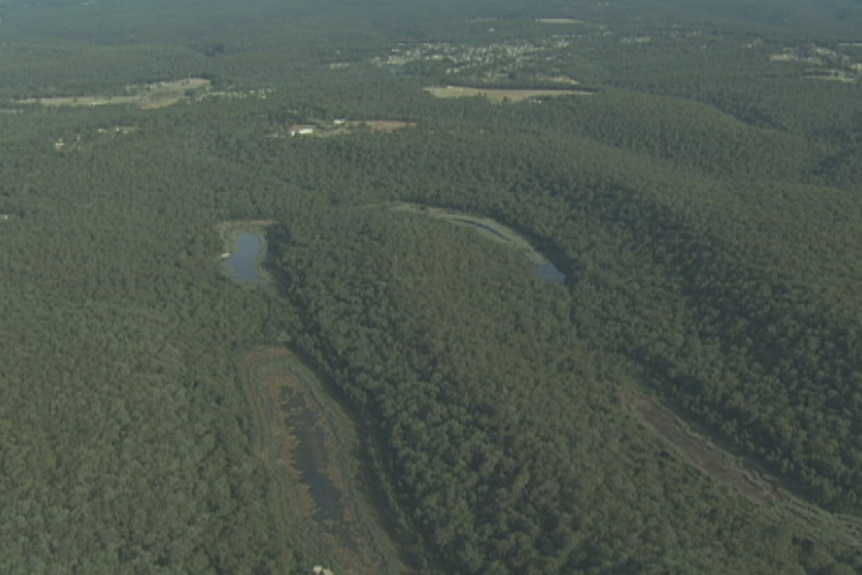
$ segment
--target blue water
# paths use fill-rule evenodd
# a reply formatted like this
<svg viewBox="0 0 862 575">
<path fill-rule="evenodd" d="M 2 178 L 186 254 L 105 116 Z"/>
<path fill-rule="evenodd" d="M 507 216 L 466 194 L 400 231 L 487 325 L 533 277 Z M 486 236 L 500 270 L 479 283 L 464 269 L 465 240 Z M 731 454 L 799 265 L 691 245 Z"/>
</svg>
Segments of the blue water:
<svg viewBox="0 0 862 575">
<path fill-rule="evenodd" d="M 567 276 L 557 268 L 557 266 L 549 262 L 545 264 L 537 267 L 536 272 L 539 277 L 558 283 L 563 284 L 566 282 Z"/>
<path fill-rule="evenodd" d="M 536 268 L 536 274 L 540 277 L 557 283 L 564 284 L 567 279 L 566 275 L 553 263 L 548 262 Z M 455 218 L 455 221 L 469 225 L 487 232 L 505 241 L 510 241 L 507 237 L 492 227 L 477 221 L 465 218 Z"/>
<path fill-rule="evenodd" d="M 300 441 L 299 441 L 297 462 L 304 481 L 309 487 L 313 498 L 318 508 L 314 517 L 319 521 L 331 520 L 339 523 L 343 517 L 343 509 L 339 490 L 325 473 L 329 462 L 329 455 L 325 443 L 325 436 L 321 428 L 321 418 L 300 399 L 295 399 L 287 404 L 291 410 L 290 423 Z"/>
<path fill-rule="evenodd" d="M 256 262 L 259 256 L 263 246 L 263 241 L 261 236 L 251 233 L 244 233 L 238 236 L 236 249 L 224 263 L 224 267 L 234 276 L 242 281 L 252 283 L 260 283 L 264 280 L 258 273 L 256 267 Z"/>
</svg>

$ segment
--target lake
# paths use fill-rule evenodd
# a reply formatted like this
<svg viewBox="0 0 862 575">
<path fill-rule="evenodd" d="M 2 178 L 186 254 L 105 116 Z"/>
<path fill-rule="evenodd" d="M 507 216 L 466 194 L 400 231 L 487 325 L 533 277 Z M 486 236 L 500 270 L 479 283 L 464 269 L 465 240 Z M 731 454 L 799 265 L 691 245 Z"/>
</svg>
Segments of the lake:
<svg viewBox="0 0 862 575">
<path fill-rule="evenodd" d="M 556 265 L 548 261 L 543 262 L 535 268 L 535 273 L 540 277 L 547 280 L 562 284 L 566 283 L 567 277 Z M 507 242 L 511 241 L 509 237 L 497 229 L 487 224 L 468 218 L 455 217 L 452 221 L 468 225 L 474 228 L 488 233 L 499 239 Z M 530 248 L 531 253 L 536 251 Z"/>
<path fill-rule="evenodd" d="M 258 284 L 264 281 L 258 272 L 257 261 L 260 256 L 264 244 L 262 236 L 252 233 L 242 233 L 237 237 L 235 250 L 230 255 L 224 262 L 223 266 L 231 275 L 244 282 Z"/>
<path fill-rule="evenodd" d="M 539 277 L 561 284 L 565 284 L 567 277 L 555 264 L 549 262 L 537 267 L 536 272 Z"/>
</svg>

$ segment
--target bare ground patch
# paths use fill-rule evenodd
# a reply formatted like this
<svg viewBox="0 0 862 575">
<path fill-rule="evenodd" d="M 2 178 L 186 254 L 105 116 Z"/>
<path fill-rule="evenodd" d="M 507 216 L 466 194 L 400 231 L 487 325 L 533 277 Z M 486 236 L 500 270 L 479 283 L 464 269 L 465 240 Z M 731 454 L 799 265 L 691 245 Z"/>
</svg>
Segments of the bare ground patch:
<svg viewBox="0 0 862 575">
<path fill-rule="evenodd" d="M 802 499 L 790 492 L 778 478 L 761 469 L 753 462 L 744 459 L 719 446 L 687 424 L 657 399 L 630 390 L 624 393 L 625 404 L 649 428 L 671 445 L 678 454 L 710 476 L 764 507 L 765 512 L 775 517 L 776 521 L 792 520 L 800 523 L 812 538 L 833 540 L 847 546 L 862 547 L 862 518 L 832 513 Z"/>
<path fill-rule="evenodd" d="M 402 128 L 418 126 L 415 122 L 411 122 L 391 120 L 371 120 L 364 122 L 375 132 L 391 132 Z"/>
<path fill-rule="evenodd" d="M 439 87 L 426 87 L 425 90 L 437 98 L 443 99 L 447 98 L 484 97 L 494 103 L 509 102 L 519 102 L 531 99 L 546 97 L 553 97 L 571 95 L 586 96 L 595 94 L 591 91 L 572 89 L 517 89 L 451 86 Z"/>
<path fill-rule="evenodd" d="M 574 18 L 560 17 L 550 17 L 546 18 L 537 18 L 536 22 L 541 24 L 558 25 L 589 25 L 590 23 L 586 21 Z"/>
<path fill-rule="evenodd" d="M 372 120 L 337 120 L 333 122 L 313 121 L 307 123 L 291 125 L 286 132 L 291 136 L 336 136 L 369 130 L 375 133 L 387 133 L 406 128 L 416 127 L 418 123 L 408 121 L 379 119 Z M 269 137 L 280 137 L 284 134 L 277 131 L 269 134 Z"/>
<path fill-rule="evenodd" d="M 125 93 L 118 95 L 87 95 L 66 97 L 29 98 L 17 100 L 16 104 L 32 105 L 36 104 L 51 107 L 92 107 L 108 105 L 127 105 L 136 106 L 143 109 L 154 109 L 169 106 L 187 99 L 189 91 L 201 91 L 208 90 L 211 84 L 209 80 L 202 78 L 187 78 L 187 79 L 126 86 Z"/>
<path fill-rule="evenodd" d="M 672 445 L 686 459 L 714 478 L 732 487 L 744 495 L 762 502 L 775 502 L 779 496 L 778 489 L 759 480 L 748 470 L 741 466 L 734 457 L 711 444 L 704 438 L 696 434 L 656 399 L 638 395 L 629 399 L 629 405 L 644 423 Z"/>
</svg>

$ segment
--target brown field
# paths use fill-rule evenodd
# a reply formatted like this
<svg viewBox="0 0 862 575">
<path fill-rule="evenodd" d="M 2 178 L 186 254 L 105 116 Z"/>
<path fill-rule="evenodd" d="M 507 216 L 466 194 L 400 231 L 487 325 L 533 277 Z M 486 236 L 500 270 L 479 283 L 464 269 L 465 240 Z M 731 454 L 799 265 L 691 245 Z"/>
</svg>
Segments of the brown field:
<svg viewBox="0 0 862 575">
<path fill-rule="evenodd" d="M 437 98 L 458 98 L 482 96 L 495 103 L 506 102 L 519 102 L 533 98 L 562 96 L 569 95 L 594 95 L 591 91 L 570 89 L 520 89 L 486 88 L 451 86 L 443 87 L 428 87 L 424 89 Z"/>
<path fill-rule="evenodd" d="M 270 496 L 286 538 L 301 547 L 304 556 L 315 564 L 327 565 L 337 573 L 364 575 L 402 574 L 411 572 L 399 558 L 398 548 L 381 525 L 383 520 L 368 494 L 368 477 L 360 471 L 362 448 L 356 424 L 330 399 L 312 372 L 286 348 L 266 347 L 247 354 L 240 363 L 241 377 L 258 424 L 258 455 L 268 468 L 272 479 Z"/>
<path fill-rule="evenodd" d="M 201 78 L 189 78 L 187 79 L 141 85 L 131 85 L 126 87 L 126 94 L 101 96 L 93 95 L 70 97 L 29 98 L 17 100 L 17 104 L 31 105 L 35 104 L 52 107 L 91 107 L 109 105 L 130 105 L 139 107 L 143 109 L 152 109 L 170 106 L 186 99 L 186 90 L 208 89 L 211 81 Z"/>
<path fill-rule="evenodd" d="M 776 478 L 755 464 L 720 447 L 693 429 L 655 398 L 642 395 L 634 391 L 627 391 L 624 395 L 624 402 L 649 428 L 670 444 L 679 455 L 710 476 L 764 507 L 764 513 L 771 515 L 777 522 L 791 520 L 799 523 L 812 538 L 827 539 L 852 547 L 862 547 L 862 519 L 831 513 L 796 496 Z"/>
</svg>

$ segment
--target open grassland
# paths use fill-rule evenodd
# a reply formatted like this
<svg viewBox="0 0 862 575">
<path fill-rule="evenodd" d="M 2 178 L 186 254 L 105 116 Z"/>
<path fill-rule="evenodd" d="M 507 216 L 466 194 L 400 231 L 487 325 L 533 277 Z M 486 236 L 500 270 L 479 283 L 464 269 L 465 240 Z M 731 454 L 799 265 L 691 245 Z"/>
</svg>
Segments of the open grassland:
<svg viewBox="0 0 862 575">
<path fill-rule="evenodd" d="M 402 574 L 411 572 L 400 559 L 397 547 L 383 526 L 380 512 L 370 498 L 368 473 L 361 460 L 362 446 L 356 424 L 328 394 L 315 374 L 287 349 L 279 347 L 265 347 L 247 354 L 240 363 L 241 377 L 258 423 L 258 454 L 270 470 L 272 504 L 279 512 L 281 526 L 286 537 L 300 546 L 304 555 L 314 563 L 332 566 L 334 572 L 364 575 Z"/>
<path fill-rule="evenodd" d="M 519 102 L 537 98 L 576 95 L 582 96 L 593 95 L 592 91 L 571 89 L 517 89 L 452 86 L 438 87 L 426 87 L 425 90 L 437 98 L 463 98 L 481 96 L 495 103 L 510 102 Z"/>
<path fill-rule="evenodd" d="M 19 104 L 30 105 L 40 105 L 52 107 L 92 107 L 108 105 L 123 105 L 134 106 L 144 109 L 154 109 L 166 107 L 187 99 L 189 91 L 204 91 L 209 89 L 211 84 L 209 80 L 202 78 L 187 78 L 187 79 L 139 85 L 131 85 L 126 87 L 126 93 L 122 95 L 90 95 L 70 97 L 30 98 L 15 101 Z"/>
<path fill-rule="evenodd" d="M 751 462 L 738 457 L 715 444 L 706 437 L 686 424 L 656 398 L 644 396 L 634 391 L 627 391 L 624 402 L 648 427 L 671 445 L 678 454 L 710 476 L 763 506 L 765 513 L 776 516 L 776 522 L 799 521 L 813 538 L 830 539 L 847 546 L 862 547 L 862 520 L 833 513 L 811 504 L 794 495 L 773 476 Z"/>
</svg>

